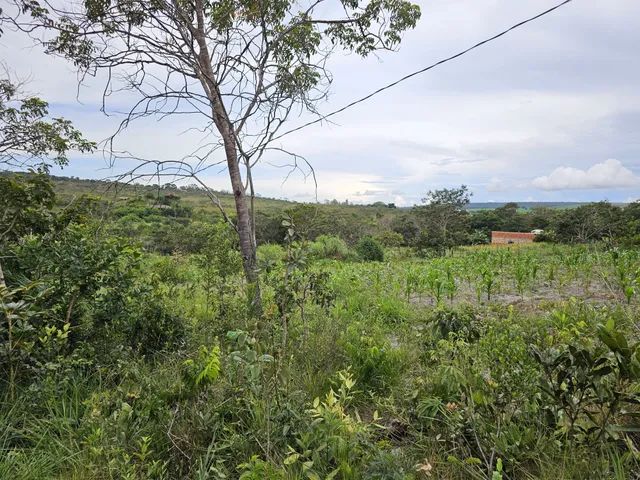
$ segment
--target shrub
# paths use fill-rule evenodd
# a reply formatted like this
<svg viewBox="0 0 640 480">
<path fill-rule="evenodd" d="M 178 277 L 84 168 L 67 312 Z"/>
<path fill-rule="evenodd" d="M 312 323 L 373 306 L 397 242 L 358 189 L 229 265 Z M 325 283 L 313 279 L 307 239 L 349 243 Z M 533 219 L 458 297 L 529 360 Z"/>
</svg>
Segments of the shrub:
<svg viewBox="0 0 640 480">
<path fill-rule="evenodd" d="M 363 237 L 358 243 L 356 247 L 357 252 L 360 257 L 365 261 L 384 261 L 384 252 L 382 246 L 374 239 L 370 237 Z"/>
<path fill-rule="evenodd" d="M 345 259 L 349 254 L 349 250 L 347 245 L 339 236 L 325 235 L 319 235 L 316 239 L 310 246 L 310 251 L 311 255 L 318 258 Z"/>
<path fill-rule="evenodd" d="M 376 317 L 387 323 L 399 323 L 406 320 L 409 316 L 410 312 L 405 301 L 403 299 L 393 296 L 384 296 L 379 298 L 375 308 Z"/>
<path fill-rule="evenodd" d="M 473 245 L 489 244 L 490 240 L 489 236 L 486 232 L 482 230 L 476 229 L 470 234 L 469 239 L 469 243 Z"/>
<path fill-rule="evenodd" d="M 436 334 L 436 338 L 443 339 L 448 338 L 449 334 L 453 333 L 468 342 L 476 341 L 480 336 L 480 323 L 472 307 L 470 306 L 464 306 L 457 309 L 453 309 L 445 307 L 438 308 L 431 313 L 429 321 L 433 326 Z"/>
<path fill-rule="evenodd" d="M 555 232 L 551 231 L 546 231 L 544 232 L 536 235 L 533 240 L 535 242 L 546 242 L 553 243 L 557 241 L 557 238 Z"/>
<path fill-rule="evenodd" d="M 533 350 L 534 357 L 544 369 L 545 377 L 542 387 L 545 397 L 541 398 L 543 408 L 560 436 L 588 444 L 600 442 L 623 442 L 630 445 L 630 436 L 638 430 L 638 422 L 632 417 L 638 417 L 633 407 L 640 403 L 640 397 L 634 384 L 640 377 L 640 342 L 632 344 L 616 326 L 611 317 L 606 323 L 598 326 L 597 336 L 605 346 L 586 347 L 570 344 L 559 351 L 555 349 L 545 352 Z"/>
<path fill-rule="evenodd" d="M 177 347 L 184 340 L 185 328 L 183 319 L 170 312 L 165 306 L 160 298 L 153 294 L 146 294 L 140 300 L 137 311 L 133 312 L 134 316 L 129 322 L 127 335 L 130 345 L 140 353 L 146 355 L 154 354 L 161 351 Z"/>
<path fill-rule="evenodd" d="M 384 246 L 387 247 L 398 247 L 404 244 L 404 238 L 402 234 L 398 232 L 392 231 L 384 231 L 375 238 Z"/>
<path fill-rule="evenodd" d="M 353 374 L 358 385 L 363 391 L 386 392 L 400 377 L 403 364 L 401 351 L 393 348 L 390 342 L 386 339 L 364 334 L 356 327 L 350 328 L 343 345 L 349 359 Z"/>
<path fill-rule="evenodd" d="M 277 244 L 265 244 L 258 247 L 257 251 L 258 263 L 260 268 L 268 273 L 269 272 L 278 265 L 281 264 L 285 256 L 285 252 L 283 247 Z"/>
</svg>

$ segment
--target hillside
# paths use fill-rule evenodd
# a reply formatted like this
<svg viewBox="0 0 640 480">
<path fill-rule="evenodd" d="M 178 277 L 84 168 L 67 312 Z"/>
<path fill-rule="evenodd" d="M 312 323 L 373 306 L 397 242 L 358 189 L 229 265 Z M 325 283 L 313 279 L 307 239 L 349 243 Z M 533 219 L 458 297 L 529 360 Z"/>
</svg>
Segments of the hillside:
<svg viewBox="0 0 640 480">
<path fill-rule="evenodd" d="M 214 206 L 203 189 L 196 186 L 180 187 L 168 185 L 161 186 L 155 185 L 129 184 L 90 179 L 82 179 L 75 177 L 52 176 L 56 192 L 62 201 L 70 201 L 73 197 L 85 194 L 94 195 L 116 202 L 135 196 L 156 195 L 160 192 L 179 195 L 184 202 L 195 208 L 205 210 L 215 210 Z M 407 210 L 411 207 L 388 208 L 382 201 L 369 205 L 358 204 L 328 203 L 306 203 L 310 205 L 316 205 L 321 209 L 371 212 L 373 210 L 387 212 L 392 209 L 401 210 Z M 287 200 L 258 196 L 255 201 L 257 210 L 266 213 L 273 211 L 282 211 L 300 203 Z M 556 209 L 573 208 L 586 204 L 586 202 L 579 202 L 515 201 L 521 209 L 526 210 L 537 208 L 552 208 Z M 505 206 L 507 202 L 471 202 L 466 208 L 471 211 L 480 210 L 491 210 Z M 222 191 L 215 192 L 224 208 L 233 211 L 233 199 L 230 193 Z"/>
<path fill-rule="evenodd" d="M 215 222 L 223 217 L 204 189 L 193 186 L 178 187 L 170 184 L 162 186 L 118 183 L 103 181 L 51 176 L 58 207 L 64 207 L 83 195 L 95 198 L 115 217 L 117 222 L 128 229 L 142 225 L 156 236 L 159 223 L 173 231 L 193 221 L 202 222 Z M 259 197 L 255 199 L 256 223 L 256 236 L 259 243 L 281 242 L 283 233 L 281 225 L 284 218 L 290 215 L 302 233 L 312 239 L 321 234 L 333 234 L 339 236 L 352 244 L 364 235 L 375 235 L 386 228 L 406 210 L 379 204 L 369 206 L 332 203 L 298 203 L 285 200 Z M 235 217 L 235 208 L 232 195 L 226 192 L 214 192 L 229 217 Z M 169 236 L 179 241 L 180 233 L 175 231 Z M 141 232 L 137 231 L 132 237 L 140 238 Z"/>
</svg>

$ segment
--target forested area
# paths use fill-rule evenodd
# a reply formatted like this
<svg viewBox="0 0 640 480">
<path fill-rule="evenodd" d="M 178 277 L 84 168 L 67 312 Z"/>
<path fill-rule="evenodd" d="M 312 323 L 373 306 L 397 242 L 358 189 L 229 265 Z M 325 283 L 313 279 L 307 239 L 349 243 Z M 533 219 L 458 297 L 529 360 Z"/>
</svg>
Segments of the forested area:
<svg viewBox="0 0 640 480">
<path fill-rule="evenodd" d="M 463 202 L 446 202 L 442 207 L 426 203 L 409 208 L 399 208 L 392 204 L 348 205 L 332 202 L 306 204 L 258 197 L 255 218 L 257 244 L 275 243 L 284 245 L 285 229 L 282 219 L 289 218 L 296 224 L 301 236 L 310 241 L 324 235 L 338 237 L 353 248 L 361 238 L 371 236 L 385 247 L 412 247 L 422 256 L 436 256 L 452 246 L 489 244 L 491 231 L 529 232 L 537 228 L 544 231 L 537 241 L 564 243 L 585 243 L 611 238 L 617 245 L 634 246 L 639 244 L 640 207 L 638 202 L 622 205 L 601 202 L 587 203 L 569 208 L 540 206 L 524 208 L 513 202 L 494 208 L 478 209 L 468 208 L 471 197 L 466 189 L 452 188 L 430 192 L 439 196 L 462 192 Z M 49 178 L 56 196 L 51 208 L 59 210 L 81 206 L 93 217 L 108 217 L 111 230 L 118 235 L 140 243 L 147 250 L 165 254 L 175 252 L 193 253 L 199 251 L 197 231 L 207 223 L 224 222 L 223 218 L 209 199 L 205 190 L 195 185 L 179 186 L 173 184 L 153 185 L 115 183 L 107 181 L 74 179 L 54 176 Z M 216 192 L 226 209 L 232 209 L 233 199 L 227 192 Z M 446 234 L 442 231 L 443 218 L 450 218 Z"/>
</svg>

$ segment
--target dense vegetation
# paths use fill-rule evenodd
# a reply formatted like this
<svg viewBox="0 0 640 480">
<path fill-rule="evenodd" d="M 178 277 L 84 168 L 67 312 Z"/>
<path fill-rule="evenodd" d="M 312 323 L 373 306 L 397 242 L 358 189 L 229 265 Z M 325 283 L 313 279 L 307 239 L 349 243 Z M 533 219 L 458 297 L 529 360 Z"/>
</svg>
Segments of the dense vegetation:
<svg viewBox="0 0 640 480">
<path fill-rule="evenodd" d="M 430 193 L 430 203 L 415 209 L 301 205 L 258 199 L 262 236 L 258 253 L 264 313 L 252 316 L 235 233 L 201 204 L 203 193 L 173 188 L 75 196 L 44 174 L 0 176 L 0 259 L 6 285 L 0 288 L 0 390 L 0 478 L 256 479 L 585 478 L 633 478 L 640 469 L 640 329 L 639 204 L 622 208 L 601 202 L 568 210 L 521 211 L 511 204 L 497 210 L 468 213 L 465 188 Z M 519 247 L 458 246 L 478 242 L 488 229 L 545 229 L 547 241 Z"/>
<path fill-rule="evenodd" d="M 569 209 L 521 208 L 515 203 L 471 213 L 468 187 L 428 191 L 422 205 L 406 210 L 382 203 L 366 206 L 298 204 L 255 197 L 251 170 L 269 149 L 289 155 L 279 144 L 289 112 L 318 112 L 316 104 L 327 96 L 332 79 L 326 61 L 333 50 L 362 56 L 396 48 L 420 17 L 420 8 L 406 0 L 347 1 L 328 8 L 318 2 L 167 2 L 86 0 L 79 5 L 33 0 L 13 2 L 0 10 L 0 36 L 6 26 L 28 35 L 48 53 L 69 59 L 81 77 L 105 78 L 102 112 L 111 96 L 126 90 L 119 132 L 136 119 L 198 114 L 192 129 L 202 131 L 207 140 L 182 160 L 140 160 L 122 179 L 174 177 L 201 185 L 148 187 L 49 177 L 49 165 L 66 166 L 70 150 L 89 153 L 97 147 L 66 119 L 50 116 L 47 101 L 26 94 L 6 71 L 0 82 L 0 396 L 0 479 L 422 479 L 637 478 L 640 467 L 640 332 L 637 321 L 640 310 L 640 202 L 621 207 L 604 202 Z M 544 228 L 535 245 L 497 248 L 485 247 L 491 230 L 530 231 Z M 221 145 L 232 194 L 214 195 L 197 176 L 219 162 L 213 154 Z M 131 155 L 107 148 L 113 159 Z"/>
<path fill-rule="evenodd" d="M 411 246 L 422 255 L 444 254 L 450 247 L 489 243 L 491 230 L 524 232 L 542 228 L 545 232 L 539 239 L 563 243 L 581 243 L 612 239 L 619 244 L 630 246 L 640 244 L 640 201 L 623 206 L 603 202 L 575 205 L 570 208 L 533 207 L 520 209 L 517 203 L 508 203 L 498 208 L 475 210 L 469 208 L 469 193 L 465 187 L 459 189 L 445 189 L 428 193 L 440 198 L 440 203 L 434 203 L 432 198 L 425 198 L 431 203 L 409 208 L 397 208 L 394 204 L 350 205 L 333 201 L 322 204 L 303 204 L 268 198 L 256 198 L 256 235 L 258 244 L 273 243 L 284 244 L 285 232 L 282 222 L 285 217 L 292 218 L 301 237 L 315 241 L 321 234 L 339 237 L 353 248 L 363 237 L 372 236 L 385 247 Z M 197 251 L 197 245 L 191 245 L 189 232 L 200 225 L 223 220 L 219 212 L 202 189 L 194 185 L 182 186 L 167 184 L 161 186 L 116 184 L 102 181 L 52 177 L 51 183 L 56 195 L 56 209 L 80 203 L 90 204 L 93 216 L 108 216 L 114 220 L 111 226 L 118 235 L 142 243 L 147 250 L 163 253 Z M 233 196 L 224 192 L 216 192 L 223 207 L 228 211 L 233 211 Z M 447 231 L 441 228 L 443 218 L 448 219 Z"/>
</svg>

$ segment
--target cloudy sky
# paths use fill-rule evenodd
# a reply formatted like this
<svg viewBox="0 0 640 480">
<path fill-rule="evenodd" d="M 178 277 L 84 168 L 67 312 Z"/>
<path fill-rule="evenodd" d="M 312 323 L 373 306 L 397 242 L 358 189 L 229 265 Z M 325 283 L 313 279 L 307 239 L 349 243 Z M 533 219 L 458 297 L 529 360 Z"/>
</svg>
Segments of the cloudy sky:
<svg viewBox="0 0 640 480">
<path fill-rule="evenodd" d="M 282 139 L 281 145 L 305 157 L 314 166 L 318 183 L 317 198 L 367 203 L 379 200 L 405 206 L 417 203 L 427 190 L 463 184 L 471 186 L 475 201 L 578 201 L 593 200 L 628 201 L 640 197 L 640 62 L 638 57 L 640 4 L 637 0 L 576 0 L 557 11 L 471 53 L 410 80 L 334 118 L 334 124 L 311 127 Z M 363 59 L 352 55 L 334 54 L 330 66 L 334 79 L 331 97 L 320 109 L 327 112 L 419 68 L 431 64 L 559 2 L 547 0 L 421 0 L 422 18 L 417 28 L 405 35 L 400 51 Z M 108 117 L 99 112 L 102 91 L 98 79 L 78 90 L 74 68 L 63 60 L 45 56 L 22 37 L 8 33 L 0 39 L 0 56 L 19 77 L 30 77 L 29 90 L 49 100 L 52 114 L 72 119 L 90 139 L 100 140 L 108 136 L 119 122 L 117 113 Z M 148 121 L 135 124 L 119 139 L 119 147 L 148 158 L 180 158 L 202 140 L 192 133 L 182 133 L 193 125 L 181 119 L 162 122 Z M 255 172 L 259 194 L 301 201 L 314 200 L 316 193 L 313 183 L 297 173 L 283 183 L 284 170 L 270 165 L 288 161 L 275 154 Z M 62 174 L 100 179 L 116 172 L 107 169 L 101 154 L 90 157 L 75 157 Z M 225 171 L 211 171 L 205 180 L 214 188 L 229 188 Z M 125 106 L 116 103 L 109 108 L 114 113 Z M 291 126 L 304 123 L 305 118 L 293 119 Z"/>
</svg>

